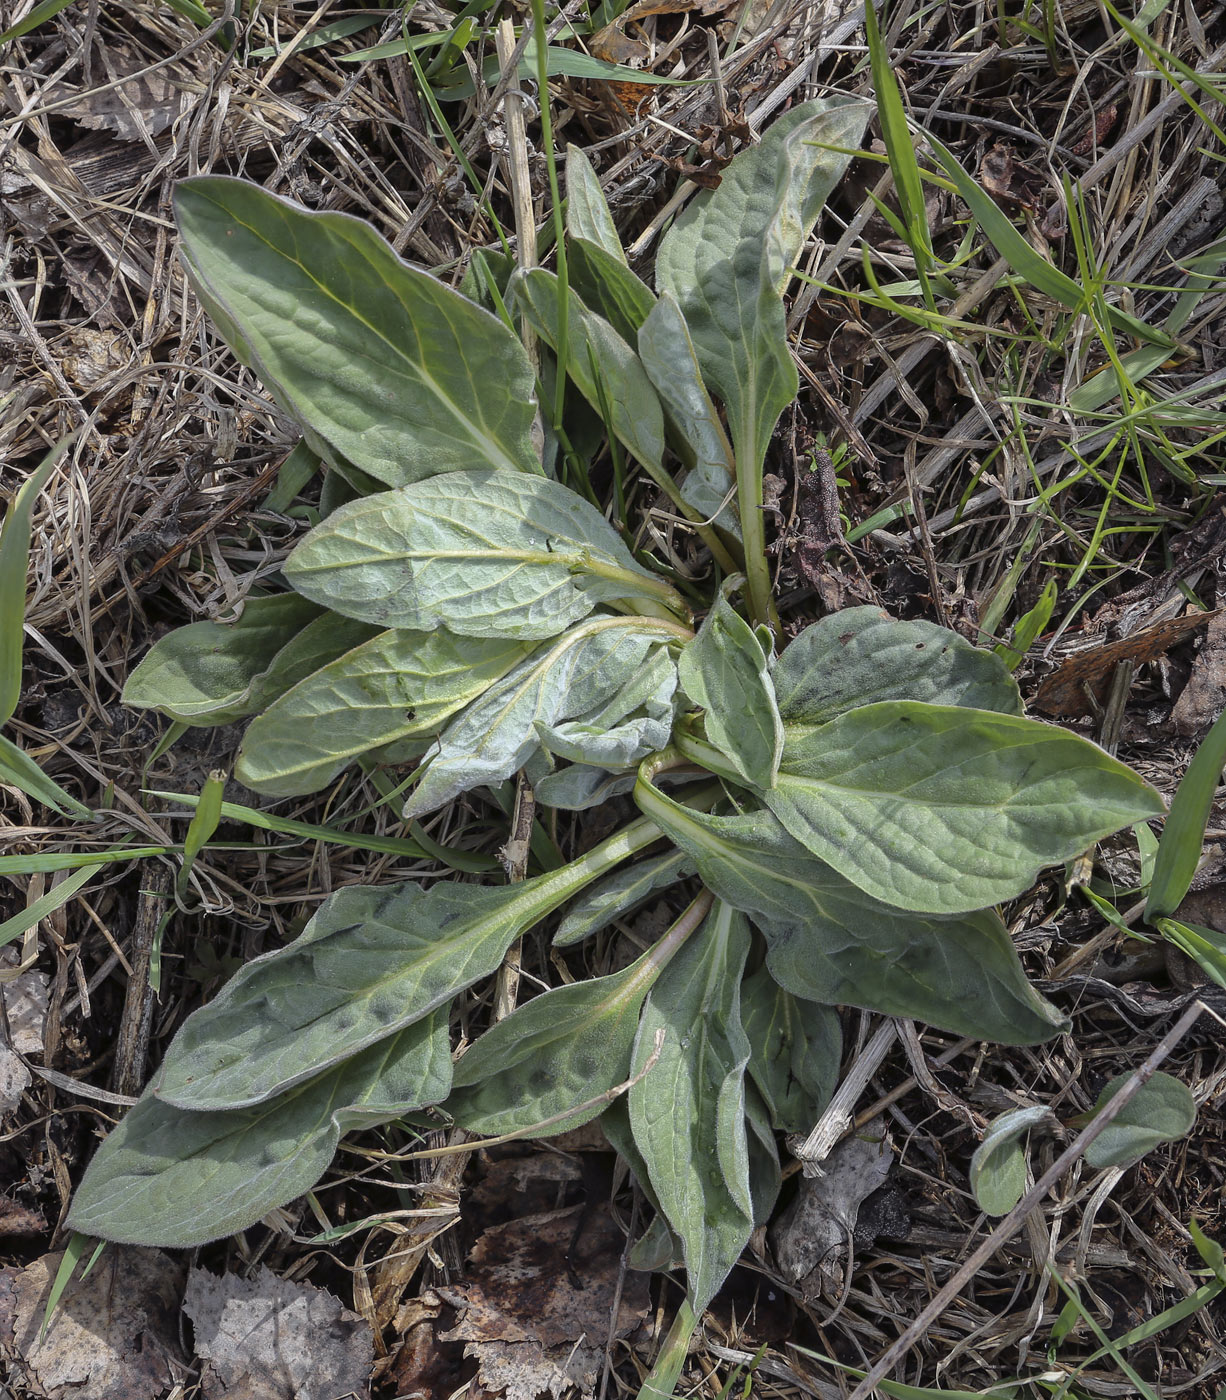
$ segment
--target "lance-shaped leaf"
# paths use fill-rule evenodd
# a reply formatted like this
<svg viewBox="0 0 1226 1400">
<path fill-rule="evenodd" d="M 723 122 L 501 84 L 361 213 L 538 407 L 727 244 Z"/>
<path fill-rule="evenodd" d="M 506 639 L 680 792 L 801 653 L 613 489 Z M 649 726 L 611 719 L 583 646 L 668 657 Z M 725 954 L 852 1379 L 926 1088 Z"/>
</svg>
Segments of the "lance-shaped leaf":
<svg viewBox="0 0 1226 1400">
<path fill-rule="evenodd" d="M 638 667 L 651 647 L 674 631 L 669 624 L 634 618 L 598 618 L 587 621 L 532 654 L 450 723 L 421 771 L 421 777 L 404 806 L 405 817 L 416 817 L 432 811 L 458 794 L 479 785 L 497 782 L 515 772 L 539 745 L 537 724 L 553 725 L 594 708 L 616 692 L 624 675 Z"/>
<path fill-rule="evenodd" d="M 682 650 L 678 664 L 679 679 L 687 695 L 705 710 L 704 722 L 708 738 L 727 757 L 744 780 L 758 788 L 770 788 L 776 780 L 783 744 L 783 730 L 768 669 L 768 658 L 754 630 L 721 596 L 708 614 L 694 640 Z"/>
<path fill-rule="evenodd" d="M 606 1107 L 612 1091 L 627 1079 L 641 1006 L 655 980 L 694 927 L 682 919 L 654 947 L 621 972 L 555 988 L 531 1000 L 488 1030 L 458 1061 L 448 1109 L 461 1127 L 487 1136 L 532 1130 L 534 1136 L 550 1136 L 580 1126 L 598 1116 Z"/>
<path fill-rule="evenodd" d="M 418 735 L 432 735 L 454 713 L 480 695 L 526 656 L 531 644 L 508 639 L 459 637 L 441 628 L 429 633 L 398 629 L 380 633 L 302 680 L 261 714 L 248 729 L 237 761 L 236 776 L 254 790 L 280 796 L 310 793 L 323 787 L 359 754 Z"/>
<path fill-rule="evenodd" d="M 597 412 L 609 412 L 611 429 L 639 462 L 661 471 L 664 449 L 663 411 L 655 391 L 636 353 L 603 317 L 589 310 L 571 289 L 568 304 L 566 373 Z M 556 352 L 559 338 L 558 317 L 560 287 L 555 274 L 536 267 L 528 272 L 518 271 L 512 278 L 511 286 L 516 302 L 532 327 Z"/>
<path fill-rule="evenodd" d="M 339 612 L 381 626 L 429 631 L 440 625 L 459 635 L 547 639 L 588 614 L 599 601 L 637 596 L 671 597 L 671 589 L 635 563 L 615 530 L 593 506 L 559 483 L 539 477 L 506 472 L 470 471 L 448 474 L 349 503 L 308 534 L 287 559 L 285 574 L 300 593 Z"/>
<path fill-rule="evenodd" d="M 751 1049 L 740 1020 L 740 982 L 749 948 L 749 931 L 742 916 L 718 903 L 701 930 L 681 949 L 657 981 L 644 1008 L 634 1051 L 633 1071 L 642 1072 L 655 1051 L 657 1031 L 664 1032 L 658 1060 L 629 1090 L 629 1113 L 634 1140 L 663 1215 L 683 1244 L 692 1307 L 700 1315 L 737 1261 L 753 1230 L 753 1209 L 745 1117 L 745 1069 Z"/>
<path fill-rule="evenodd" d="M 553 940 L 554 947 L 569 946 L 608 926 L 615 920 L 631 913 L 657 893 L 674 885 L 693 872 L 693 863 L 683 851 L 671 850 L 614 872 L 592 887 L 576 900 L 559 926 Z"/>
<path fill-rule="evenodd" d="M 768 966 L 777 983 L 798 997 L 833 1005 L 846 1004 L 924 1021 L 958 1033 L 1010 1044 L 1038 1043 L 1067 1027 L 1067 1019 L 1029 985 L 1004 927 L 994 911 L 979 911 L 955 919 L 933 918 L 889 907 L 873 900 L 790 838 L 767 812 L 719 818 L 678 805 L 641 779 L 635 795 L 640 807 L 683 850 L 692 856 L 704 883 L 722 900 L 745 911 L 768 938 Z"/>
<path fill-rule="evenodd" d="M 1010 1212 L 1025 1192 L 1026 1172 L 1025 1141 L 1033 1128 L 1055 1124 L 1056 1120 L 1050 1110 L 1040 1105 L 1010 1111 L 993 1120 L 983 1140 L 973 1154 L 969 1174 L 969 1184 L 976 1202 L 986 1214 L 1002 1217 Z"/>
<path fill-rule="evenodd" d="M 256 1107 L 226 1112 L 187 1112 L 158 1100 L 149 1089 L 107 1138 L 89 1166 L 72 1202 L 71 1229 L 121 1243 L 187 1248 L 233 1234 L 310 1189 L 328 1168 L 342 1133 L 443 1101 L 450 1087 L 451 1067 L 445 1014 L 439 1013 L 385 1040 L 326 1073 Z"/>
<path fill-rule="evenodd" d="M 171 1045 L 153 1086 L 160 1099 L 197 1112 L 246 1107 L 273 1097 L 429 1015 L 475 981 L 495 971 L 512 941 L 586 884 L 656 837 L 654 827 L 640 822 L 558 871 L 510 887 L 486 888 L 443 880 L 426 891 L 411 882 L 384 888 L 348 887 L 327 899 L 295 942 L 246 964 L 212 1001 L 188 1018 Z"/>
<path fill-rule="evenodd" d="M 677 301 L 668 291 L 663 293 L 637 331 L 637 345 L 640 359 L 664 407 L 670 443 L 689 470 L 681 488 L 682 497 L 705 517 L 737 536 L 740 527 L 729 501 L 735 486 L 735 465 L 730 445 L 702 377 L 692 339 Z"/>
<path fill-rule="evenodd" d="M 630 270 L 625 261 L 587 238 L 571 238 L 568 242 L 568 281 L 585 306 L 604 318 L 618 335 L 632 347 L 640 327 L 651 312 L 656 300 L 649 288 Z"/>
<path fill-rule="evenodd" d="M 901 908 L 944 914 L 963 912 L 1017 896 L 1029 888 L 1042 868 L 1078 855 L 1104 835 L 1164 811 L 1161 797 L 1132 771 L 1087 740 L 1036 720 L 956 707 L 890 700 L 853 710 L 818 728 L 788 733 L 777 783 L 762 798 L 792 836 L 871 896 Z"/>
<path fill-rule="evenodd" d="M 399 485 L 441 472 L 481 467 L 539 472 L 529 436 L 533 413 L 533 371 L 520 341 L 503 323 L 433 277 L 408 266 L 368 224 L 340 213 L 312 213 L 249 182 L 213 176 L 179 182 L 174 205 L 188 274 L 233 350 L 255 369 L 274 398 L 303 425 L 320 456 L 340 456 L 387 485 Z"/>
<path fill-rule="evenodd" d="M 134 708 L 155 709 L 173 719 L 192 725 L 210 726 L 230 723 L 257 711 L 275 695 L 370 634 L 366 628 L 352 620 L 322 613 L 319 607 L 292 593 L 248 599 L 236 623 L 199 622 L 179 628 L 157 641 L 129 676 L 121 699 Z"/>
<path fill-rule="evenodd" d="M 781 715 L 787 724 L 823 724 L 850 710 L 879 701 L 904 699 L 1019 715 L 1022 711 L 1018 687 L 1001 657 L 975 647 L 953 632 L 924 621 L 897 621 L 873 606 L 845 609 L 804 629 L 782 652 L 772 674 Z"/>
<path fill-rule="evenodd" d="M 628 267 L 625 254 L 597 174 L 585 152 L 578 146 L 569 144 L 566 151 L 566 231 L 571 239 L 587 239 Z"/>
<path fill-rule="evenodd" d="M 837 1084 L 842 1048 L 842 1035 L 838 1016 L 832 1007 L 796 997 L 779 986 L 765 967 L 744 980 L 741 991 L 743 1025 L 752 1047 L 747 1071 L 764 1099 L 772 1128 L 787 1133 L 808 1133 L 825 1108 Z"/>
<path fill-rule="evenodd" d="M 657 261 L 657 286 L 676 297 L 692 337 L 705 381 L 726 404 L 736 457 L 761 466 L 777 418 L 797 393 L 797 376 L 787 348 L 782 289 L 802 242 L 851 157 L 821 148 L 817 143 L 844 148 L 857 146 L 871 107 L 864 103 L 840 101 L 803 103 L 775 121 L 754 149 L 741 153 L 724 173 L 718 189 L 698 194 L 662 240 Z"/>
</svg>

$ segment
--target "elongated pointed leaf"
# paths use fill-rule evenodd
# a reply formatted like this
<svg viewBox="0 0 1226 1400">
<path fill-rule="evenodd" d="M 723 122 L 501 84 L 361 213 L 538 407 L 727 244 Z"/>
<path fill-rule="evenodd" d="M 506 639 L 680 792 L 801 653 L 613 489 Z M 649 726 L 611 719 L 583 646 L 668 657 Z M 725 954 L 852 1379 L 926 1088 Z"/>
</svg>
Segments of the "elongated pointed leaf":
<svg viewBox="0 0 1226 1400">
<path fill-rule="evenodd" d="M 553 940 L 554 947 L 569 946 L 606 927 L 615 920 L 631 913 L 658 892 L 671 887 L 693 872 L 693 863 L 683 851 L 671 850 L 613 873 L 588 890 L 576 901 L 560 924 Z"/>
<path fill-rule="evenodd" d="M 1196 1105 L 1192 1094 L 1182 1082 L 1163 1072 L 1157 1072 L 1142 1086 L 1108 1126 L 1086 1149 L 1086 1161 L 1097 1168 L 1130 1165 L 1161 1144 L 1184 1137 L 1191 1131 L 1196 1119 Z M 1094 1115 L 1102 1112 L 1131 1076 L 1127 1073 L 1115 1077 L 1104 1087 L 1095 1104 Z"/>
<path fill-rule="evenodd" d="M 568 267 L 569 283 L 586 307 L 604 318 L 614 330 L 629 346 L 633 346 L 640 327 L 651 312 L 656 300 L 652 292 L 626 265 L 625 260 L 586 238 L 571 238 L 568 243 Z"/>
<path fill-rule="evenodd" d="M 985 910 L 950 919 L 908 913 L 873 900 L 786 835 L 768 812 L 719 817 L 684 808 L 641 782 L 635 794 L 641 808 L 683 850 L 691 855 L 705 884 L 723 900 L 745 911 L 768 938 L 768 967 L 778 984 L 798 997 L 834 1005 L 845 1004 L 916 1019 L 964 1034 L 1008 1044 L 1035 1044 L 1068 1027 L 1066 1018 L 1030 987 L 1004 927 L 995 911 Z"/>
<path fill-rule="evenodd" d="M 1054 1115 L 1043 1106 L 1012 1110 L 993 1120 L 983 1140 L 973 1154 L 969 1174 L 971 1191 L 980 1209 L 992 1216 L 1007 1215 L 1025 1193 L 1026 1171 L 1025 1141 L 1033 1128 L 1054 1123 Z"/>
<path fill-rule="evenodd" d="M 490 889 L 443 880 L 425 891 L 412 882 L 383 888 L 349 887 L 328 898 L 295 942 L 246 964 L 211 1002 L 188 1018 L 173 1041 L 153 1086 L 160 1099 L 197 1112 L 246 1107 L 275 1096 L 431 1014 L 470 984 L 496 970 L 510 942 L 597 876 L 655 837 L 654 828 L 642 823 L 623 832 L 561 870 L 512 886 Z"/>
<path fill-rule="evenodd" d="M 122 1243 L 187 1248 L 226 1236 L 256 1224 L 264 1215 L 309 1190 L 328 1168 L 342 1133 L 360 1125 L 370 1125 L 443 1100 L 450 1086 L 451 1066 L 445 1014 L 439 1013 L 385 1040 L 330 1071 L 256 1107 L 226 1112 L 186 1112 L 161 1101 L 148 1090 L 107 1138 L 89 1166 L 72 1202 L 72 1229 Z"/>
<path fill-rule="evenodd" d="M 749 931 L 742 916 L 718 904 L 700 931 L 680 951 L 659 978 L 644 1008 L 634 1052 L 634 1072 L 642 1071 L 655 1051 L 656 1031 L 664 1032 L 658 1062 L 629 1090 L 629 1113 L 634 1139 L 661 1211 L 683 1244 L 692 1307 L 700 1315 L 739 1257 L 754 1227 L 745 1118 L 745 1069 L 751 1049 L 740 1020 L 739 986 L 749 947 Z"/>
<path fill-rule="evenodd" d="M 46 774 L 32 758 L 5 736 L 0 735 L 0 782 L 11 784 L 41 803 L 62 815 L 82 819 L 92 819 L 93 813 Z M 71 868 L 77 863 L 75 858 L 67 856 L 65 865 L 59 868 Z"/>
<path fill-rule="evenodd" d="M 923 621 L 897 621 L 873 606 L 846 609 L 805 628 L 780 654 L 773 676 L 780 712 L 786 723 L 823 724 L 845 712 L 878 701 L 903 699 L 1016 714 L 1023 713 L 1018 687 L 1001 657 L 975 647 L 951 631 Z"/>
<path fill-rule="evenodd" d="M 569 144 L 566 151 L 566 229 L 570 239 L 585 239 L 596 245 L 628 267 L 625 254 L 598 177 L 586 153 L 578 146 Z"/>
<path fill-rule="evenodd" d="M 437 476 L 412 486 L 355 501 L 337 510 L 297 546 L 286 562 L 285 573 L 300 593 L 337 611 L 375 625 L 428 631 L 440 625 L 459 635 L 543 639 L 558 634 L 604 599 L 660 595 L 664 585 L 635 563 L 612 526 L 590 504 L 561 484 L 538 477 L 506 472 L 468 471 Z"/>
<path fill-rule="evenodd" d="M 458 1061 L 448 1109 L 462 1128 L 493 1136 L 540 1127 L 539 1135 L 550 1136 L 579 1126 L 598 1116 L 608 1104 L 601 1098 L 627 1079 L 642 1002 L 678 943 L 666 939 L 621 972 L 555 988 L 531 1000 L 486 1032 Z"/>
<path fill-rule="evenodd" d="M 371 629 L 350 619 L 322 612 L 318 606 L 292 593 L 249 599 L 236 623 L 200 622 L 181 627 L 158 641 L 130 674 L 123 690 L 123 702 L 135 708 L 152 709 L 182 723 L 203 727 L 227 724 L 259 711 L 277 695 L 371 635 Z"/>
<path fill-rule="evenodd" d="M 1188 892 L 1200 861 L 1206 828 L 1219 781 L 1226 763 L 1226 712 L 1216 720 L 1200 744 L 1179 785 L 1164 824 L 1153 868 L 1153 875 L 1143 918 L 1148 922 L 1174 913 Z"/>
<path fill-rule="evenodd" d="M 783 747 L 783 729 L 769 672 L 767 656 L 754 630 L 721 596 L 705 619 L 696 637 L 682 650 L 677 667 L 683 689 L 704 711 L 704 722 L 708 738 L 732 761 L 734 767 L 750 785 L 761 788 L 774 786 Z"/>
<path fill-rule="evenodd" d="M 636 353 L 603 317 L 588 309 L 572 289 L 569 293 L 566 372 L 592 407 L 609 415 L 611 429 L 639 462 L 658 470 L 662 469 L 664 446 L 664 420 L 659 399 Z M 542 268 L 514 274 L 511 283 L 512 294 L 532 328 L 557 352 L 559 335 L 558 318 L 560 287 L 556 276 Z"/>
<path fill-rule="evenodd" d="M 322 455 L 340 456 L 382 482 L 396 486 L 441 472 L 481 467 L 539 472 L 529 439 L 533 408 L 533 370 L 520 342 L 504 324 L 431 276 L 408 266 L 370 226 L 345 214 L 310 212 L 247 182 L 209 175 L 179 183 L 174 205 L 185 264 L 209 307 L 220 314 L 219 328 L 239 355 L 252 365 L 276 400 L 308 429 Z"/>
<path fill-rule="evenodd" d="M 313 792 L 324 786 L 354 758 L 375 748 L 418 735 L 433 735 L 450 716 L 486 691 L 528 654 L 531 644 L 506 639 L 458 637 L 442 628 L 429 633 L 398 629 L 379 634 L 308 676 L 275 702 L 249 726 L 237 761 L 236 776 L 253 790 L 283 796 Z"/>
<path fill-rule="evenodd" d="M 674 294 L 689 328 L 705 381 L 726 404 L 736 457 L 761 467 L 777 417 L 796 396 L 797 376 L 788 351 L 781 291 L 807 233 L 850 158 L 818 148 L 816 141 L 843 147 L 857 146 L 870 110 L 868 104 L 840 101 L 803 103 L 775 121 L 758 146 L 739 155 L 723 174 L 719 188 L 697 195 L 662 240 L 657 261 L 657 288 Z"/>
<path fill-rule="evenodd" d="M 777 785 L 764 793 L 764 800 L 790 834 L 870 895 L 901 908 L 948 914 L 970 910 L 1019 895 L 1031 886 L 1041 869 L 1076 855 L 1107 834 L 1163 811 L 1162 798 L 1133 772 L 1088 741 L 1036 720 L 947 706 L 893 700 L 866 706 L 786 740 Z"/>
<path fill-rule="evenodd" d="M 635 618 L 598 618 L 587 621 L 532 654 L 450 723 L 403 808 L 405 817 L 421 816 L 475 786 L 496 782 L 514 773 L 539 745 L 538 724 L 551 726 L 594 708 L 615 693 L 626 673 L 638 667 L 651 647 L 669 634 L 668 625 Z"/>
<path fill-rule="evenodd" d="M 809 1133 L 825 1108 L 837 1084 L 843 1039 L 838 1015 L 832 1007 L 794 997 L 777 984 L 765 967 L 743 981 L 741 992 L 743 1025 L 752 1047 L 747 1071 L 763 1097 L 773 1129 L 787 1133 Z"/>
</svg>

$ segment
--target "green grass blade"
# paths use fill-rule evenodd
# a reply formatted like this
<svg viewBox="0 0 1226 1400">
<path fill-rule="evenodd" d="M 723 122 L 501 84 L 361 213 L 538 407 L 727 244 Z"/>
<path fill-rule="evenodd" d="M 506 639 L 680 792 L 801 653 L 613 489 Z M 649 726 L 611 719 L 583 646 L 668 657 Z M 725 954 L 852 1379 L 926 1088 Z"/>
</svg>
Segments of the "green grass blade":
<svg viewBox="0 0 1226 1400">
<path fill-rule="evenodd" d="M 89 1236 L 74 1232 L 68 1240 L 55 1278 L 49 1292 L 39 1336 L 40 1344 L 45 1337 L 48 1327 L 63 1294 L 74 1273 L 79 1262 L 91 1241 Z M 105 1241 L 99 1241 L 96 1246 L 94 1254 L 82 1275 L 88 1272 L 105 1246 Z"/>
<path fill-rule="evenodd" d="M 25 17 L 0 34 L 0 46 L 33 30 L 47 20 L 54 17 L 75 0 L 43 0 L 40 4 L 36 5 Z"/>
<path fill-rule="evenodd" d="M 93 813 L 47 776 L 32 758 L 4 736 L 0 734 L 0 782 L 9 783 L 44 805 L 64 816 L 87 820 L 93 819 Z"/>
<path fill-rule="evenodd" d="M 222 816 L 222 799 L 225 782 L 225 773 L 212 771 L 207 778 L 191 819 L 184 842 L 184 852 L 182 865 L 176 879 L 175 889 L 176 897 L 181 899 L 188 886 L 192 867 L 197 856 L 214 834 Z"/>
<path fill-rule="evenodd" d="M 1176 793 L 1165 821 L 1154 866 L 1154 875 L 1143 917 L 1148 922 L 1174 913 L 1188 890 L 1200 859 L 1206 827 L 1214 794 L 1226 762 L 1226 717 L 1225 713 L 1216 720 L 1195 754 Z"/>
<path fill-rule="evenodd" d="M 78 871 L 11 917 L 0 924 L 0 948 L 20 937 L 40 921 L 68 902 L 97 873 L 95 867 L 87 867 Z"/>
</svg>

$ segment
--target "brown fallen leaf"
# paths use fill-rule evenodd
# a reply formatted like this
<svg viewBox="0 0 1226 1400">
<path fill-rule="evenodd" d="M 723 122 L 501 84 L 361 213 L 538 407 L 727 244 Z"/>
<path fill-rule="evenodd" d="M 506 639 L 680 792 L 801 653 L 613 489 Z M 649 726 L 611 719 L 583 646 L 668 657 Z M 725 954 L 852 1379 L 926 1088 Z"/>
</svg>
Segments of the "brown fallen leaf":
<svg viewBox="0 0 1226 1400">
<path fill-rule="evenodd" d="M 603 61 L 633 68 L 647 69 L 652 59 L 652 45 L 626 34 L 627 25 L 655 15 L 681 14 L 696 11 L 702 16 L 720 13 L 729 7 L 733 0 L 639 0 L 590 38 L 587 46 L 593 56 Z M 653 85 L 611 80 L 606 86 L 615 106 L 625 115 L 633 115 L 644 99 L 653 96 Z"/>
<path fill-rule="evenodd" d="M 0 1270 L 0 1357 L 8 1363 L 6 1373 L 19 1395 L 53 1400 L 157 1400 L 187 1374 L 178 1347 L 178 1317 L 184 1270 L 178 1260 L 158 1250 L 108 1246 L 87 1277 L 70 1281 L 41 1341 L 40 1337 L 48 1296 L 63 1257 L 62 1253 L 48 1254 L 25 1268 Z"/>
<path fill-rule="evenodd" d="M 508 1400 L 533 1400 L 544 1393 L 560 1397 L 572 1386 L 589 1397 L 598 1381 L 615 1302 L 614 1336 L 627 1337 L 641 1325 L 649 1311 L 649 1278 L 631 1271 L 621 1277 L 620 1261 L 625 1241 L 606 1203 L 602 1201 L 549 1213 L 523 1217 L 486 1230 L 473 1249 L 465 1284 L 452 1289 L 435 1289 L 443 1299 L 464 1312 L 453 1329 L 441 1335 L 441 1340 L 466 1342 L 465 1354 L 477 1358 L 480 1380 L 490 1391 L 504 1391 Z"/>
<path fill-rule="evenodd" d="M 367 1323 L 324 1289 L 281 1279 L 265 1267 L 249 1280 L 230 1274 L 219 1277 L 202 1268 L 190 1271 L 183 1307 L 194 1326 L 196 1352 L 203 1361 L 200 1384 L 204 1400 L 342 1400 L 369 1395 L 369 1379 L 373 1363 L 373 1340 Z"/>
<path fill-rule="evenodd" d="M 1076 717 L 1094 714 L 1094 703 L 1102 706 L 1112 675 L 1119 662 L 1130 661 L 1138 665 L 1156 660 L 1172 647 L 1218 616 L 1218 612 L 1194 612 L 1142 628 L 1117 641 L 1089 648 L 1067 657 L 1042 683 L 1031 707 L 1052 716 Z"/>
<path fill-rule="evenodd" d="M 145 56 L 129 46 L 112 42 L 105 53 L 107 73 L 95 69 L 93 86 L 74 92 L 67 84 L 57 84 L 45 94 L 57 103 L 58 113 L 89 129 L 106 131 L 122 142 L 138 142 L 161 133 L 171 126 L 184 108 L 187 93 L 171 79 L 169 65 L 153 69 Z"/>
</svg>

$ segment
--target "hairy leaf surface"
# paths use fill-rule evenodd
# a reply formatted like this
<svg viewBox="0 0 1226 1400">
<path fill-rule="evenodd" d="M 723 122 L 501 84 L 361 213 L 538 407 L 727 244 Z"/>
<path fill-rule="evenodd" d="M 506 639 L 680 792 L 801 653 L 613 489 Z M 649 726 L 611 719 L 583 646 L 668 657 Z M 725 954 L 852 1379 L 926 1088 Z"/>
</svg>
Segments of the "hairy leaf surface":
<svg viewBox="0 0 1226 1400">
<path fill-rule="evenodd" d="M 1179 1080 L 1163 1072 L 1157 1072 L 1144 1084 L 1096 1139 L 1087 1147 L 1085 1155 L 1088 1163 L 1095 1168 L 1130 1165 L 1161 1144 L 1184 1137 L 1191 1131 L 1196 1119 L 1196 1105 L 1191 1091 Z M 1094 1106 L 1093 1116 L 1102 1113 L 1131 1077 L 1128 1072 L 1114 1078 L 1103 1088 Z"/>
<path fill-rule="evenodd" d="M 1034 1106 L 1013 1110 L 995 1118 L 972 1157 L 969 1174 L 969 1184 L 976 1202 L 985 1213 L 995 1216 L 1007 1215 L 1024 1195 L 1026 1187 L 1026 1161 L 1024 1142 L 1033 1128 L 1056 1123 L 1054 1116 L 1046 1107 Z"/>
<path fill-rule="evenodd" d="M 809 1133 L 828 1103 L 837 1083 L 842 1051 L 842 1035 L 838 1016 L 832 1007 L 792 996 L 776 983 L 766 967 L 744 980 L 741 991 L 743 1025 L 752 1047 L 747 1071 L 763 1097 L 773 1129 L 787 1133 Z"/>
<path fill-rule="evenodd" d="M 640 327 L 656 303 L 653 293 L 626 265 L 624 260 L 585 238 L 572 238 L 568 245 L 568 271 L 570 284 L 586 306 L 604 318 L 618 335 L 632 347 Z"/>
<path fill-rule="evenodd" d="M 654 1052 L 657 1030 L 665 1035 L 657 1063 L 628 1091 L 632 1134 L 662 1213 L 683 1244 L 691 1305 L 699 1315 L 736 1262 L 752 1231 L 754 1207 L 751 1191 L 745 1113 L 745 1070 L 751 1049 L 740 1020 L 740 981 L 749 948 L 749 930 L 742 916 L 718 903 L 699 932 L 680 950 L 658 980 L 644 1008 L 634 1051 L 633 1072 L 641 1072 Z"/>
<path fill-rule="evenodd" d="M 777 983 L 797 996 L 833 1005 L 847 1004 L 924 1021 L 963 1034 L 1010 1044 L 1038 1043 L 1065 1028 L 1068 1021 L 1030 986 L 1002 923 L 994 911 L 984 910 L 953 919 L 928 917 L 889 907 L 869 897 L 794 841 L 766 811 L 720 818 L 682 807 L 641 781 L 635 793 L 641 809 L 683 850 L 692 855 L 702 880 L 719 898 L 745 911 L 768 938 L 768 966 Z"/>
<path fill-rule="evenodd" d="M 1021 715 L 1022 709 L 1018 687 L 1001 657 L 971 645 L 952 631 L 924 621 L 896 621 L 876 607 L 865 606 L 842 610 L 804 629 L 780 654 L 773 677 L 781 715 L 787 724 L 823 724 L 850 710 L 880 701 L 904 699 Z"/>
<path fill-rule="evenodd" d="M 256 1224 L 264 1215 L 312 1188 L 331 1162 L 341 1134 L 355 1127 L 390 1120 L 413 1109 L 441 1102 L 448 1093 L 452 1072 L 445 1014 L 439 1013 L 375 1045 L 332 1070 L 258 1106 L 227 1112 L 186 1112 L 160 1100 L 149 1089 L 110 1134 L 92 1160 L 72 1202 L 71 1229 L 121 1243 L 187 1248 L 226 1236 Z"/>
<path fill-rule="evenodd" d="M 461 637 L 441 628 L 429 633 L 400 629 L 383 632 L 302 680 L 251 723 L 239 753 L 235 776 L 254 790 L 284 796 L 314 792 L 324 786 L 355 757 L 370 750 L 414 736 L 434 733 L 452 714 L 475 699 L 525 657 L 532 644 L 509 639 Z"/>
<path fill-rule="evenodd" d="M 566 152 L 566 229 L 571 240 L 584 239 L 599 247 L 628 268 L 626 257 L 597 174 L 585 152 L 575 144 L 568 144 Z"/>
<path fill-rule="evenodd" d="M 474 982 L 496 970 L 512 941 L 591 880 L 654 838 L 654 829 L 644 823 L 619 833 L 581 859 L 545 876 L 495 889 L 441 880 L 426 891 L 411 883 L 379 888 L 350 886 L 327 899 L 295 942 L 246 964 L 212 1001 L 189 1017 L 173 1040 L 153 1087 L 160 1098 L 181 1108 L 205 1111 L 245 1107 L 271 1098 L 427 1016 Z"/>
<path fill-rule="evenodd" d="M 955 707 L 891 700 L 855 709 L 818 728 L 787 736 L 777 784 L 762 798 L 793 837 L 869 894 L 899 908 L 946 914 L 970 910 L 1017 896 L 1030 887 L 1041 869 L 1079 854 L 1102 836 L 1164 811 L 1160 796 L 1133 772 L 1087 740 L 1035 720 Z"/>
<path fill-rule="evenodd" d="M 424 272 L 409 267 L 368 224 L 341 213 L 312 213 L 249 182 L 209 175 L 178 183 L 174 201 L 185 264 L 223 335 L 256 371 L 278 402 L 307 428 L 322 456 L 339 455 L 382 482 L 396 486 L 441 472 L 481 467 L 539 472 L 529 439 L 533 408 L 533 370 L 519 340 L 502 322 Z"/>
<path fill-rule="evenodd" d="M 634 865 L 612 873 L 580 896 L 560 924 L 553 940 L 554 947 L 569 946 L 606 927 L 615 920 L 632 912 L 660 891 L 671 887 L 693 872 L 693 862 L 685 852 L 671 850 L 663 854 L 650 857 Z"/>
<path fill-rule="evenodd" d="M 775 699 L 766 653 L 753 629 L 721 596 L 705 619 L 696 637 L 681 652 L 677 668 L 682 687 L 692 700 L 704 709 L 704 722 L 708 738 L 731 760 L 735 768 L 751 786 L 769 789 L 776 781 L 783 744 L 783 728 Z"/>
<path fill-rule="evenodd" d="M 459 635 L 542 639 L 558 634 L 604 599 L 659 595 L 662 585 L 634 561 L 614 529 L 595 508 L 560 483 L 519 473 L 470 471 L 436 476 L 414 485 L 349 503 L 309 533 L 290 555 L 284 570 L 298 592 L 339 612 L 377 625 L 429 631 L 440 625 Z"/>
<path fill-rule="evenodd" d="M 657 646 L 610 700 L 593 711 L 554 725 L 538 720 L 535 730 L 546 749 L 557 757 L 612 770 L 631 768 L 648 754 L 666 747 L 671 736 L 678 667 L 668 649 Z"/>
</svg>

